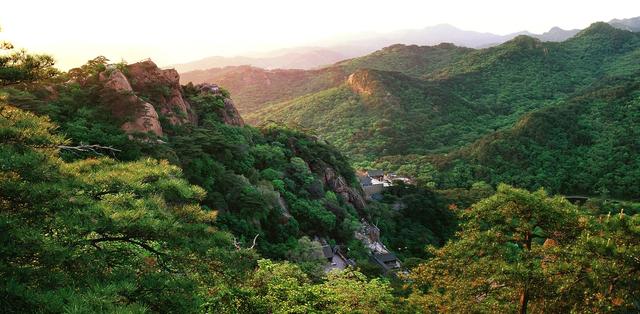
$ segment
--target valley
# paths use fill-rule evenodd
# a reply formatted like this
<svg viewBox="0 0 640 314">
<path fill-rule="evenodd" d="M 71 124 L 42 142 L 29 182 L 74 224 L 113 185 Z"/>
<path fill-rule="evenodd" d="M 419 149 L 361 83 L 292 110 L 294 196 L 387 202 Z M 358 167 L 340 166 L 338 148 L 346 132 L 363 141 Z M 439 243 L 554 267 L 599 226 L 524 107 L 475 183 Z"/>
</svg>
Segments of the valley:
<svg viewBox="0 0 640 314">
<path fill-rule="evenodd" d="M 640 17 L 592 23 L 583 29 L 554 29 L 538 34 L 524 31 L 505 35 L 462 30 L 447 24 L 352 38 L 341 45 L 281 49 L 271 53 L 232 57 L 211 57 L 164 68 L 150 58 L 130 63 L 97 56 L 68 70 L 59 70 L 52 55 L 31 52 L 0 40 L 0 308 L 9 313 L 636 313 L 640 308 Z M 207 31 L 176 25 L 182 37 L 164 45 L 187 45 L 190 31 L 198 34 L 198 40 L 218 40 L 243 34 L 218 32 L 212 39 Z M 288 23 L 283 34 L 296 34 Z"/>
</svg>

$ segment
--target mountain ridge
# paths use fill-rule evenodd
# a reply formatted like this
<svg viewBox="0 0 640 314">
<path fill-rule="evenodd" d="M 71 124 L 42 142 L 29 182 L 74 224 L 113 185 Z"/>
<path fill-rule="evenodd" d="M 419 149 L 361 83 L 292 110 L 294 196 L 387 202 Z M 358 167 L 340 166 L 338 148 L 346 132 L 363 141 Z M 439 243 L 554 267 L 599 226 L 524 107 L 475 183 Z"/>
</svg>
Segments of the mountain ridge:
<svg viewBox="0 0 640 314">
<path fill-rule="evenodd" d="M 604 77 L 635 71 L 639 66 L 628 63 L 640 50 L 640 34 L 614 28 L 604 23 L 595 23 L 571 39 L 562 43 L 544 42 L 529 36 L 521 35 L 496 47 L 484 49 L 464 51 L 460 58 L 453 61 L 449 56 L 441 69 L 421 75 L 368 69 L 364 66 L 345 78 L 339 86 L 278 103 L 267 104 L 259 110 L 244 115 L 250 123 L 272 120 L 288 123 L 316 131 L 356 160 L 365 160 L 388 154 L 419 154 L 443 152 L 465 145 L 496 129 L 507 127 L 529 112 L 549 106 L 595 83 Z M 399 70 L 411 73 L 411 70 L 399 63 Z M 456 46 L 445 46 L 452 50 Z"/>
<path fill-rule="evenodd" d="M 437 45 L 441 43 L 453 43 L 460 47 L 479 48 L 485 48 L 497 45 L 521 35 L 527 35 L 545 41 L 559 42 L 571 38 L 581 30 L 577 29 L 564 30 L 556 25 L 547 31 L 540 34 L 535 34 L 528 31 L 520 31 L 502 35 L 485 32 L 463 30 L 450 24 L 443 23 L 418 29 L 400 30 L 387 34 L 365 35 L 363 39 L 340 43 L 327 42 L 314 47 L 297 47 L 284 49 L 263 53 L 251 53 L 234 57 L 209 57 L 184 63 L 166 66 L 166 68 L 176 68 L 180 73 L 196 70 L 203 70 L 211 68 L 222 68 L 228 66 L 236 66 L 247 65 L 269 69 L 281 68 L 286 69 L 312 69 L 332 64 L 345 59 L 360 57 L 389 46 L 396 44 L 427 46 Z M 608 23 L 625 30 L 640 31 L 640 17 L 625 19 L 613 19 Z"/>
</svg>

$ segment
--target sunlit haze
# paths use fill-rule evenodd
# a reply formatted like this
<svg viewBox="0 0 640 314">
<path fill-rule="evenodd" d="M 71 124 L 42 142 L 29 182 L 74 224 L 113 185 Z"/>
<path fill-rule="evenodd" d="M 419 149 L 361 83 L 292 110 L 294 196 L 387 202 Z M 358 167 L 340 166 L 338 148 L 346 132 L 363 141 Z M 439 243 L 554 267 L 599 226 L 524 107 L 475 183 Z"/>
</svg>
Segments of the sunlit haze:
<svg viewBox="0 0 640 314">
<path fill-rule="evenodd" d="M 376 0 L 358 1 L 333 0 L 317 1 L 284 0 L 272 1 L 235 0 L 231 1 L 121 1 L 48 1 L 14 0 L 5 2 L 0 13 L 1 39 L 12 41 L 14 45 L 36 52 L 46 52 L 58 59 L 58 66 L 63 69 L 79 65 L 98 55 L 104 55 L 114 61 L 124 60 L 132 62 L 149 57 L 161 65 L 185 62 L 213 55 L 230 56 L 297 46 L 327 45 L 334 41 L 355 38 L 363 33 L 386 32 L 403 29 L 416 29 L 442 23 L 451 24 L 462 29 L 503 34 L 524 30 L 541 33 L 556 25 L 564 29 L 583 28 L 596 21 L 608 21 L 614 18 L 626 18 L 640 15 L 640 1 L 563 1 L 553 0 L 531 1 L 465 1 L 459 0 L 437 1 L 380 1 Z"/>
</svg>

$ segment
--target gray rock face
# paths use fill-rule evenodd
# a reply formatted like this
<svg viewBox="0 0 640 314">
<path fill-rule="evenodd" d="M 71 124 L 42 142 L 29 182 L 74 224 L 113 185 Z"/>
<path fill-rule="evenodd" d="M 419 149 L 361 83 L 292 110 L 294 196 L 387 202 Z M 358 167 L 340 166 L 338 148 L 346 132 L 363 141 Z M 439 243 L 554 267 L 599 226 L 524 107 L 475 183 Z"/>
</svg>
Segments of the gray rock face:
<svg viewBox="0 0 640 314">
<path fill-rule="evenodd" d="M 338 175 L 333 168 L 328 167 L 323 170 L 323 178 L 325 185 L 329 187 L 332 191 L 342 196 L 345 200 L 353 205 L 356 209 L 361 210 L 365 209 L 366 204 L 362 194 L 350 187 L 342 176 Z"/>
</svg>

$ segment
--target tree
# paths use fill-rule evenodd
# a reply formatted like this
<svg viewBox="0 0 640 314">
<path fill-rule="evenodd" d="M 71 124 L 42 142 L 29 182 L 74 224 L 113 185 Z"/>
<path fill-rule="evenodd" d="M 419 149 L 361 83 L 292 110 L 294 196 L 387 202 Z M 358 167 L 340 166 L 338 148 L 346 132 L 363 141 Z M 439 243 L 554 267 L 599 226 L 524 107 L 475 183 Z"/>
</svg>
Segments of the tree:
<svg viewBox="0 0 640 314">
<path fill-rule="evenodd" d="M 24 50 L 19 50 L 12 53 L 0 56 L 0 86 L 6 86 L 15 84 L 47 79 L 51 78 L 58 74 L 58 70 L 53 67 L 55 60 L 50 55 L 37 55 L 29 54 Z M 0 44 L 0 50 L 13 50 L 14 46 L 9 42 L 2 41 Z"/>
<path fill-rule="evenodd" d="M 477 311 L 526 313 L 529 308 L 545 309 L 545 299 L 553 297 L 557 287 L 553 279 L 557 274 L 551 273 L 547 264 L 560 258 L 561 252 L 553 248 L 557 245 L 568 245 L 576 238 L 582 224 L 578 220 L 577 208 L 560 197 L 549 198 L 543 190 L 532 193 L 505 185 L 500 185 L 495 195 L 477 203 L 462 216 L 467 220 L 457 234 L 458 239 L 449 243 L 439 250 L 431 250 L 435 257 L 417 268 L 411 276 L 418 288 L 411 299 L 428 311 L 463 312 Z"/>
<path fill-rule="evenodd" d="M 231 243 L 231 236 L 211 227 L 217 212 L 203 210 L 198 203 L 204 196 L 204 190 L 185 181 L 179 168 L 164 161 L 145 159 L 134 162 L 120 162 L 107 158 L 92 158 L 70 163 L 63 162 L 58 155 L 58 147 L 67 141 L 54 133 L 56 127 L 49 120 L 3 104 L 0 108 L 0 158 L 3 162 L 0 171 L 0 262 L 0 305 L 6 312 L 29 312 L 36 308 L 46 312 L 146 311 L 181 312 L 194 312 L 209 295 L 208 288 L 239 280 L 252 267 L 255 260 L 252 250 L 236 250 Z"/>
<path fill-rule="evenodd" d="M 353 270 L 337 271 L 329 274 L 325 282 L 318 284 L 312 284 L 306 275 L 294 264 L 288 262 L 276 263 L 266 260 L 260 260 L 258 269 L 249 283 L 252 290 L 256 293 L 255 302 L 264 312 L 277 313 L 383 313 L 398 309 L 393 307 L 393 299 L 390 287 L 388 283 L 380 279 L 367 280 L 365 276 Z"/>
<path fill-rule="evenodd" d="M 572 245 L 564 248 L 572 258 L 566 263 L 554 263 L 552 271 L 565 274 L 559 278 L 558 303 L 563 304 L 580 304 L 572 308 L 585 312 L 616 313 L 628 313 L 640 311 L 640 214 L 629 216 L 622 212 L 605 216 L 589 217 L 586 228 Z"/>
</svg>

